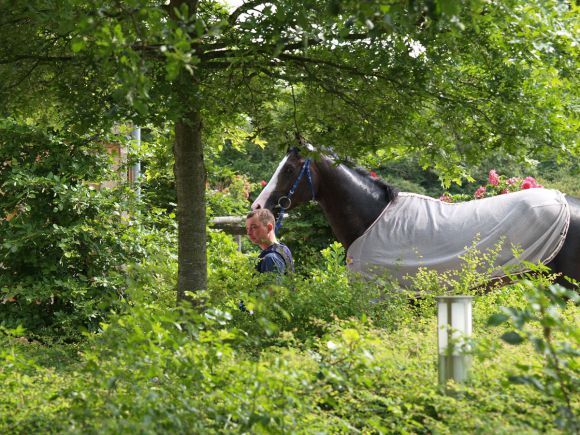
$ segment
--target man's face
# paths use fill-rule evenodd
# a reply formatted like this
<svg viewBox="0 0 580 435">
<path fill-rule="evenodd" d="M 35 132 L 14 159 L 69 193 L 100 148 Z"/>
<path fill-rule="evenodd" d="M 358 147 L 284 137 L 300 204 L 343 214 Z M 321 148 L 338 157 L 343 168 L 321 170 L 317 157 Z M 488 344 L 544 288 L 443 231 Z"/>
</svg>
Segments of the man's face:
<svg viewBox="0 0 580 435">
<path fill-rule="evenodd" d="M 247 234 L 251 242 L 255 244 L 261 245 L 268 242 L 269 238 L 268 235 L 271 225 L 265 225 L 259 220 L 258 216 L 254 216 L 246 220 L 246 228 Z"/>
</svg>

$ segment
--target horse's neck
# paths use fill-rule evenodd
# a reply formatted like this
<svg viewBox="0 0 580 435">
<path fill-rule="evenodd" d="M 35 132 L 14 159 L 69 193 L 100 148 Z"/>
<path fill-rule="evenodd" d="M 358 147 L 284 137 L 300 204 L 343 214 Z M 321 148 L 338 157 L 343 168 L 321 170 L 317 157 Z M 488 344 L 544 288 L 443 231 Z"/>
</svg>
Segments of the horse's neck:
<svg viewBox="0 0 580 435">
<path fill-rule="evenodd" d="M 389 202 L 385 195 L 384 190 L 353 170 L 342 165 L 336 166 L 328 161 L 316 162 L 316 165 L 320 178 L 317 195 L 317 199 L 336 237 L 343 245 L 347 249 L 376 219 Z"/>
</svg>

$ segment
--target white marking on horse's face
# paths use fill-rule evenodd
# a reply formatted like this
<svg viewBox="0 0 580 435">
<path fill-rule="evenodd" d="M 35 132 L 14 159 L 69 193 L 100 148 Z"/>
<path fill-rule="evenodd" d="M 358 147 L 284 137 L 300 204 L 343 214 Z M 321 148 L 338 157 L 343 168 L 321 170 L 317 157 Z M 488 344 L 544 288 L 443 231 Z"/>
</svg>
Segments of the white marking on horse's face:
<svg viewBox="0 0 580 435">
<path fill-rule="evenodd" d="M 264 208 L 267 201 L 271 195 L 273 193 L 278 182 L 278 177 L 289 157 L 289 155 L 286 155 L 277 168 L 273 175 L 256 200 L 252 203 L 251 208 L 253 209 L 260 208 Z"/>
</svg>

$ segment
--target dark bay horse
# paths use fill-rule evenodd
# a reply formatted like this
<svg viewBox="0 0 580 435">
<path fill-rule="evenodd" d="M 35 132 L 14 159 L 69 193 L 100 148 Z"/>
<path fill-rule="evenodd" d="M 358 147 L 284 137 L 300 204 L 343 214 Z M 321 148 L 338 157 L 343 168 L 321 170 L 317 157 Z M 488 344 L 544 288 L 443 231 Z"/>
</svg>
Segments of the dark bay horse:
<svg viewBox="0 0 580 435">
<path fill-rule="evenodd" d="M 319 203 L 337 239 L 348 250 L 369 228 L 383 212 L 384 208 L 402 195 L 393 187 L 373 177 L 367 172 L 361 169 L 353 169 L 341 164 L 337 164 L 327 157 L 322 157 L 317 160 L 304 158 L 296 148 L 291 148 L 280 164 L 268 183 L 252 205 L 252 209 L 267 208 L 278 214 L 280 220 L 283 212 L 313 199 Z M 580 281 L 580 199 L 566 196 L 564 202 L 568 203 L 569 221 L 565 238 L 560 243 L 561 248 L 548 264 L 552 271 Z M 570 286 L 566 280 L 559 280 L 562 284 Z"/>
</svg>

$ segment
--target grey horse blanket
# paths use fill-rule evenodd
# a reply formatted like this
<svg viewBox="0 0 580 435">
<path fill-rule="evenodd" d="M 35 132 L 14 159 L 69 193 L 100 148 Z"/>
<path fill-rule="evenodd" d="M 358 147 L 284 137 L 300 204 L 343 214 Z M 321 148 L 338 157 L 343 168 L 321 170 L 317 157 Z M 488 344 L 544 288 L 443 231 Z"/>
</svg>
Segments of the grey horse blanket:
<svg viewBox="0 0 580 435">
<path fill-rule="evenodd" d="M 504 268 L 508 267 L 511 272 L 524 272 L 527 268 L 520 263 L 525 260 L 534 263 L 551 261 L 561 248 L 566 236 L 571 214 L 563 193 L 553 190 L 536 188 L 462 203 L 448 203 L 426 196 L 410 193 L 399 193 L 398 197 L 388 205 L 374 223 L 347 250 L 347 263 L 350 269 L 367 277 L 386 274 L 395 278 L 404 286 L 410 283 L 409 279 L 422 267 L 440 271 L 459 271 L 466 262 L 460 258 L 472 248 L 483 254 L 502 246 L 492 267 L 491 279 L 505 276 Z M 514 247 L 520 251 L 518 256 L 514 256 Z"/>
</svg>

